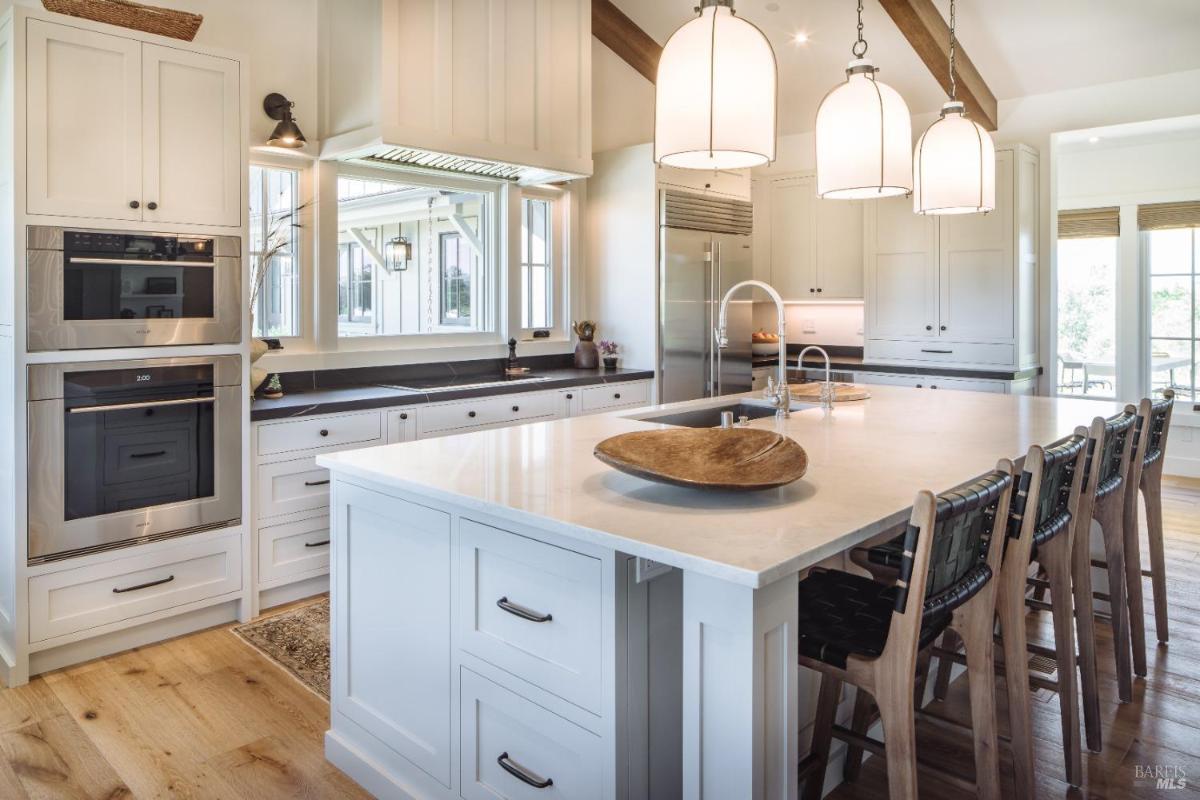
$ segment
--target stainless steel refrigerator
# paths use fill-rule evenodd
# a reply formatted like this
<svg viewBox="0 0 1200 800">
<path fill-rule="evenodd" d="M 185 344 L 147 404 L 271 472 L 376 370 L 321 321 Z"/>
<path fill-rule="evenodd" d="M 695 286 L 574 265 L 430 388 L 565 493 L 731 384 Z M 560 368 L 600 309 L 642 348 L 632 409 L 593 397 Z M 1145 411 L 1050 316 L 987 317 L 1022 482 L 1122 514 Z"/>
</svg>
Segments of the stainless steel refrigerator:
<svg viewBox="0 0 1200 800">
<path fill-rule="evenodd" d="M 729 347 L 723 350 L 716 349 L 714 335 L 721 299 L 732 285 L 752 277 L 752 206 L 750 202 L 665 190 L 659 192 L 660 230 L 660 328 L 661 402 L 672 402 L 749 391 L 751 386 L 752 289 L 742 290 L 730 304 L 727 316 Z"/>
</svg>

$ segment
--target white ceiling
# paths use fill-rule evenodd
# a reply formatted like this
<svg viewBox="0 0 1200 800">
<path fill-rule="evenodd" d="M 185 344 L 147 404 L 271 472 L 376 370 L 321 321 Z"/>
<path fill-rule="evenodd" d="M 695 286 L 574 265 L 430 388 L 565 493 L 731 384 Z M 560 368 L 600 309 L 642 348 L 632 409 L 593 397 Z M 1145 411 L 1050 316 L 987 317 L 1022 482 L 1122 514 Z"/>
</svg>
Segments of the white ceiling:
<svg viewBox="0 0 1200 800">
<path fill-rule="evenodd" d="M 1200 68 L 1200 0 L 959 0 L 957 12 L 959 40 L 997 97 L 1003 99 Z M 855 35 L 855 4 L 853 0 L 735 0 L 738 14 L 763 29 L 776 49 L 780 73 L 780 121 L 783 132 L 811 130 L 816 108 L 824 94 L 842 79 Z M 937 111 L 944 99 L 943 92 L 876 0 L 865 0 L 864 21 L 870 56 L 881 69 L 880 78 L 901 92 L 913 113 Z M 617 6 L 662 44 L 678 26 L 693 16 L 694 0 L 615 0 Z M 807 34 L 810 41 L 800 46 L 790 39 L 799 30 Z M 949 0 L 934 0 L 944 16 L 948 16 Z"/>
</svg>

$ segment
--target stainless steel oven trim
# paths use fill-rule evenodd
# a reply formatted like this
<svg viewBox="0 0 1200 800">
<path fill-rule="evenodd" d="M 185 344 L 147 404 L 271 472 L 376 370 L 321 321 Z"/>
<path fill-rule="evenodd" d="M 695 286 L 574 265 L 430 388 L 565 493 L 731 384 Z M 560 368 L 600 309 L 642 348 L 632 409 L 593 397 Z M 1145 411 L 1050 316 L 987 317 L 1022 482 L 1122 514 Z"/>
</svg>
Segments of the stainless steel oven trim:
<svg viewBox="0 0 1200 800">
<path fill-rule="evenodd" d="M 30 388 L 40 387 L 39 400 L 32 393 L 28 409 L 28 558 L 31 565 L 112 547 L 119 547 L 210 528 L 240 524 L 242 507 L 242 405 L 245 400 L 240 381 L 241 356 L 219 356 L 210 358 L 154 359 L 134 361 L 33 365 L 28 368 Z M 192 364 L 214 363 L 214 373 L 224 375 L 236 370 L 238 381 L 214 387 L 215 401 L 214 440 L 215 480 L 213 497 L 74 520 L 65 521 L 64 472 L 64 403 L 62 397 L 62 377 L 65 372 Z M 57 380 L 57 390 L 46 391 Z"/>
<path fill-rule="evenodd" d="M 63 383 L 65 372 L 76 372 L 127 370 L 137 369 L 149 366 L 158 367 L 201 365 L 212 364 L 214 387 L 241 386 L 241 356 L 236 355 L 174 357 L 91 362 L 59 363 L 31 365 L 28 369 L 27 396 L 30 402 L 63 398 Z"/>
<path fill-rule="evenodd" d="M 119 347 L 238 343 L 241 339 L 243 318 L 241 240 L 231 236 L 201 237 L 179 234 L 180 238 L 212 238 L 214 242 L 213 274 L 214 284 L 214 318 L 204 319 L 64 320 L 63 315 L 63 233 L 74 228 L 30 226 L 28 230 L 27 273 L 27 351 L 32 352 Z M 156 265 L 205 268 L 206 262 L 148 262 Z M 114 259 L 114 263 L 138 264 L 143 262 Z M 101 263 L 104 259 L 79 259 L 85 263 Z M 148 234 L 170 236 L 177 234 Z"/>
</svg>

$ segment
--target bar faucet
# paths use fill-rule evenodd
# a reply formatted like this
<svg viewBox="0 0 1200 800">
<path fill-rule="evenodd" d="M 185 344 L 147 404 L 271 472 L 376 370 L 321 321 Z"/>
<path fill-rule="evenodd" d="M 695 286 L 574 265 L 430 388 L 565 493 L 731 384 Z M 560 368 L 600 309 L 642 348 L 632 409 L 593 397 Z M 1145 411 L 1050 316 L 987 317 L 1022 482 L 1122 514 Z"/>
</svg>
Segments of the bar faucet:
<svg viewBox="0 0 1200 800">
<path fill-rule="evenodd" d="M 821 346 L 811 345 L 804 348 L 800 353 L 798 359 L 798 367 L 803 369 L 803 360 L 805 355 L 811 350 L 815 350 L 823 356 L 825 361 L 825 379 L 821 386 L 820 395 L 820 403 L 822 408 L 827 411 L 832 410 L 834 393 L 831 378 L 831 362 L 828 354 Z"/>
<path fill-rule="evenodd" d="M 727 291 L 721 302 L 718 319 L 718 325 L 714 332 L 717 348 L 722 349 L 728 348 L 727 323 L 727 308 L 731 298 L 736 292 L 744 287 L 757 287 L 767 292 L 774 302 L 777 310 L 777 329 L 779 349 L 777 375 L 776 381 L 765 390 L 764 395 L 776 410 L 776 417 L 781 418 L 789 418 L 791 401 L 787 373 L 786 330 L 785 308 L 782 298 L 774 288 L 765 282 L 754 280 L 746 280 L 736 284 Z"/>
</svg>

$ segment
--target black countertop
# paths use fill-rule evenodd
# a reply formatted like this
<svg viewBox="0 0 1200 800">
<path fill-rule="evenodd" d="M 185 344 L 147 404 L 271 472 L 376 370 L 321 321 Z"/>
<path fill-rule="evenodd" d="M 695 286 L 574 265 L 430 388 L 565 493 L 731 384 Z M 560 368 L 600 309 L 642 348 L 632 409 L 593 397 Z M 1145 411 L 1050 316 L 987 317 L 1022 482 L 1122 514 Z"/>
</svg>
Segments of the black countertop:
<svg viewBox="0 0 1200 800">
<path fill-rule="evenodd" d="M 251 409 L 251 421 L 272 420 L 311 415 L 389 407 L 427 404 L 472 398 L 561 389 L 580 386 L 654 379 L 654 371 L 619 368 L 615 370 L 554 367 L 546 369 L 535 369 L 528 375 L 545 379 L 535 381 L 521 381 L 483 386 L 471 385 L 498 380 L 497 373 L 485 374 L 476 373 L 427 377 L 390 377 L 375 381 L 354 384 L 322 386 L 317 383 L 310 388 L 289 388 L 283 398 L 277 400 L 255 397 Z"/>
</svg>

